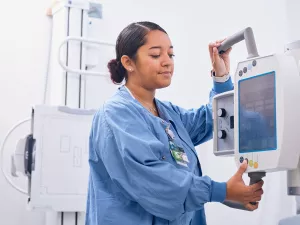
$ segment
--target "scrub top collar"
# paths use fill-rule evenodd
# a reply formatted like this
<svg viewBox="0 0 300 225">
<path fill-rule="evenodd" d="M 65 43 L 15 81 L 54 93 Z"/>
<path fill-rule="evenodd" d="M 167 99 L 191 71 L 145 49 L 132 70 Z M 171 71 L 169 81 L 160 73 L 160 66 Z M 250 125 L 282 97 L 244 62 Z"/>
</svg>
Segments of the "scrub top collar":
<svg viewBox="0 0 300 225">
<path fill-rule="evenodd" d="M 162 105 L 162 104 L 158 99 L 154 98 L 159 114 L 159 117 L 167 122 L 175 122 L 172 119 L 171 115 L 167 112 Z M 134 101 L 134 102 L 139 104 L 140 105 L 144 108 L 135 98 L 128 88 L 124 85 L 123 84 L 120 88 L 119 86 L 119 91 L 121 92 L 122 96 L 123 96 L 128 100 Z"/>
</svg>

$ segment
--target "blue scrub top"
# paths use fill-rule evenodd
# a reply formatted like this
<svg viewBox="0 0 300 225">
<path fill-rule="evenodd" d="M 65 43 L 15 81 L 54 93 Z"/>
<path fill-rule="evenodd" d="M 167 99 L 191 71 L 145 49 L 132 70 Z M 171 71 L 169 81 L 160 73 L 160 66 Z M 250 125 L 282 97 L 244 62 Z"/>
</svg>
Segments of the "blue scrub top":
<svg viewBox="0 0 300 225">
<path fill-rule="evenodd" d="M 204 204 L 208 202 L 224 202 L 226 195 L 226 183 L 214 181 L 207 176 L 202 176 L 201 166 L 196 153 L 195 146 L 211 139 L 213 128 L 211 99 L 213 95 L 234 89 L 231 79 L 223 83 L 215 82 L 209 96 L 209 103 L 196 109 L 185 110 L 168 102 L 162 102 L 155 98 L 159 114 L 159 118 L 153 115 L 136 100 L 132 96 L 125 86 L 120 87 L 114 95 L 95 114 L 90 135 L 89 150 L 89 163 L 90 167 L 86 219 L 86 225 L 206 225 Z M 179 165 L 172 156 L 170 152 L 166 127 L 169 127 L 174 134 L 174 143 L 183 148 L 188 158 L 188 166 Z"/>
</svg>

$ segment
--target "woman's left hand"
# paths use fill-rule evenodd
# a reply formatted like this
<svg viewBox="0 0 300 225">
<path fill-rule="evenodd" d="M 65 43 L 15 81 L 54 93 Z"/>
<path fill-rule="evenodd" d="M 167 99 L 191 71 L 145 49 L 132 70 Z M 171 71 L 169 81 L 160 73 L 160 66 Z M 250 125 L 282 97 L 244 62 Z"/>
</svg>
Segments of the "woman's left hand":
<svg viewBox="0 0 300 225">
<path fill-rule="evenodd" d="M 213 69 L 214 73 L 215 71 L 215 76 L 220 77 L 221 77 L 228 74 L 230 71 L 230 60 L 229 55 L 232 49 L 233 48 L 229 48 L 227 51 L 220 55 L 218 52 L 218 49 L 217 49 L 225 39 L 223 39 L 209 44 L 209 51 Z"/>
</svg>

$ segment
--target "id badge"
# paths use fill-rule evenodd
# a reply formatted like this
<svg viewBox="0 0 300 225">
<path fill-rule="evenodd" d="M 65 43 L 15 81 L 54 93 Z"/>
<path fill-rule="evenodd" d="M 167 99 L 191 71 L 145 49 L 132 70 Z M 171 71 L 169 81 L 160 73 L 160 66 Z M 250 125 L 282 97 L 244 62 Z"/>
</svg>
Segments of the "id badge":
<svg viewBox="0 0 300 225">
<path fill-rule="evenodd" d="M 170 150 L 173 157 L 177 164 L 187 167 L 189 166 L 187 165 L 189 162 L 188 158 L 183 148 L 177 146 L 173 141 L 169 141 Z"/>
</svg>

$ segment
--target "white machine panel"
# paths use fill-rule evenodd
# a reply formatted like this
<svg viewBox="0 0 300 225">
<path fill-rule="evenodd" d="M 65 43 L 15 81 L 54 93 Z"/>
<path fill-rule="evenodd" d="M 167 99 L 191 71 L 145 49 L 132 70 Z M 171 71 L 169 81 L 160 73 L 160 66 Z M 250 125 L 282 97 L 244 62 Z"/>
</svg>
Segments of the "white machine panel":
<svg viewBox="0 0 300 225">
<path fill-rule="evenodd" d="M 237 166 L 244 160 L 248 160 L 248 167 L 247 172 L 267 172 L 297 169 L 300 154 L 294 146 L 298 146 L 300 120 L 296 119 L 300 114 L 300 106 L 296 102 L 300 95 L 299 88 L 300 82 L 300 78 L 297 66 L 293 57 L 282 54 L 276 54 L 262 57 L 258 57 L 246 60 L 239 63 L 235 74 L 235 87 L 234 91 L 225 92 L 214 97 L 213 102 L 214 124 L 214 154 L 218 156 L 230 155 L 234 155 Z M 230 118 L 235 118 L 233 127 Z M 234 107 L 234 113 L 231 112 Z"/>
<path fill-rule="evenodd" d="M 299 157 L 299 153 L 295 148 L 299 140 L 298 130 L 300 126 L 299 120 L 295 119 L 300 115 L 300 107 L 295 101 L 299 96 L 299 86 L 300 82 L 298 72 L 297 65 L 292 57 L 280 54 L 276 54 L 244 61 L 239 63 L 235 75 L 235 93 L 234 97 L 235 125 L 235 160 L 238 166 L 245 158 L 248 162 L 248 168 L 247 172 L 257 172 L 262 171 L 267 172 L 291 169 L 297 168 Z"/>
<path fill-rule="evenodd" d="M 214 145 L 214 154 L 217 156 L 229 156 L 234 155 L 234 91 L 230 91 L 217 95 L 213 100 L 213 105 L 214 111 L 213 109 L 214 127 L 213 137 Z"/>
<path fill-rule="evenodd" d="M 29 206 L 32 208 L 51 209 L 55 211 L 70 212 L 81 212 L 85 211 L 89 167 L 88 162 L 88 153 L 89 135 L 93 116 L 95 112 L 94 110 L 73 109 L 66 107 L 56 107 L 44 106 L 35 106 L 33 114 L 33 138 L 35 139 L 34 160 L 34 164 L 31 177 L 31 185 Z"/>
</svg>

